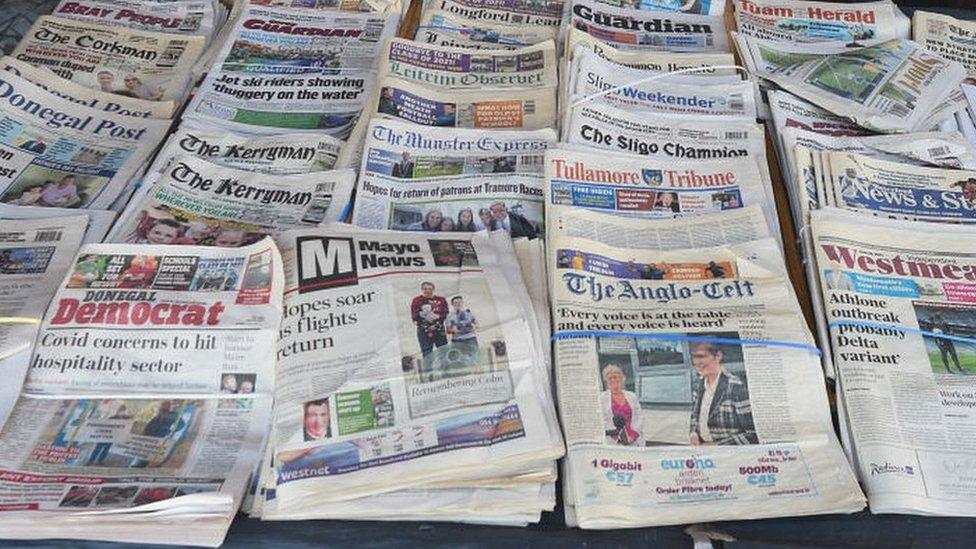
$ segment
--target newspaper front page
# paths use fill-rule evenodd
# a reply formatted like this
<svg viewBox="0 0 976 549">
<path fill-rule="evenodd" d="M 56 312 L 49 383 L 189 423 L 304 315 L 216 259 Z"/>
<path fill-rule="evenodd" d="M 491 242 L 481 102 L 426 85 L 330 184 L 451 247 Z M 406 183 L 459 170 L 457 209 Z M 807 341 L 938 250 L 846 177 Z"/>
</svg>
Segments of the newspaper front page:
<svg viewBox="0 0 976 549">
<path fill-rule="evenodd" d="M 23 206 L 105 209 L 114 202 L 160 142 L 171 123 L 167 120 L 131 117 L 86 107 L 53 94 L 11 73 L 0 71 L 0 203 Z"/>
<path fill-rule="evenodd" d="M 275 341 L 282 308 L 282 271 L 280 255 L 270 238 L 247 248 L 154 247 L 101 244 L 84 246 L 69 268 L 41 325 L 22 397 L 0 436 L 0 466 L 3 470 L 0 492 L 11 511 L 0 518 L 5 534 L 17 537 L 61 537 L 62 524 L 97 524 L 102 514 L 123 513 L 143 541 L 165 540 L 174 543 L 219 544 L 234 515 L 248 477 L 259 460 L 274 388 Z M 79 537 L 133 540 L 137 534 L 92 526 Z M 170 532 L 181 514 L 193 519 L 193 537 Z M 170 517 L 168 522 L 132 522 L 156 513 Z"/>
<path fill-rule="evenodd" d="M 838 372 L 839 403 L 853 446 L 855 460 L 872 512 L 975 516 L 973 472 L 976 451 L 971 438 L 976 391 L 971 378 L 976 350 L 976 312 L 974 294 L 976 234 L 971 228 L 955 228 L 948 239 L 943 225 L 878 219 L 831 209 L 813 212 L 813 230 L 819 279 L 823 292 L 823 305 L 830 321 L 834 363 Z"/>
<path fill-rule="evenodd" d="M 144 31 L 48 16 L 40 16 L 11 55 L 21 61 L 48 68 L 60 76 L 90 88 L 125 96 L 154 101 L 182 100 L 189 90 L 191 68 L 204 51 L 205 41 L 203 37 Z"/>
<path fill-rule="evenodd" d="M 290 132 L 321 133 L 341 139 L 348 137 L 375 81 L 376 60 L 385 41 L 395 34 L 398 14 L 355 14 L 333 11 L 288 10 L 248 6 L 215 59 L 214 66 L 187 109 L 186 118 L 196 124 L 252 135 L 271 135 Z"/>
<path fill-rule="evenodd" d="M 947 15 L 920 10 L 916 10 L 913 17 L 913 36 L 914 40 L 929 50 L 938 54 L 945 58 L 959 63 L 966 68 L 970 77 L 976 77 L 976 26 L 973 22 L 957 19 Z"/>
<path fill-rule="evenodd" d="M 198 35 L 206 38 L 208 42 L 216 30 L 216 18 L 215 3 L 211 0 L 182 0 L 158 2 L 141 2 L 134 0 L 62 0 L 51 13 L 55 16 L 98 24 L 121 26 L 135 29 L 178 34 Z"/>
<path fill-rule="evenodd" d="M 564 0 L 507 0 L 500 2 L 496 0 L 424 0 L 423 11 L 439 10 L 471 20 L 478 24 L 485 23 L 496 23 L 523 26 L 536 26 L 557 28 L 562 24 L 564 4 Z"/>
<path fill-rule="evenodd" d="M 786 0 L 733 0 L 738 32 L 751 37 L 784 42 L 860 42 L 875 39 L 909 38 L 911 22 L 891 0 L 873 2 L 845 3 Z"/>
<path fill-rule="evenodd" d="M 278 512 L 302 511 L 305 503 L 343 501 L 439 480 L 491 478 L 548 468 L 563 452 L 541 349 L 534 330 L 529 299 L 520 277 L 509 237 L 501 233 L 421 235 L 359 229 L 339 224 L 322 229 L 286 232 L 279 237 L 286 263 L 285 312 L 278 349 L 277 408 L 272 442 L 275 448 L 275 504 Z M 394 336 L 375 346 L 377 332 Z M 376 482 L 378 468 L 384 467 L 381 484 Z M 444 453 L 450 452 L 449 465 L 445 465 Z"/>
<path fill-rule="evenodd" d="M 91 89 L 60 77 L 48 69 L 32 65 L 9 56 L 5 56 L 0 59 L 0 70 L 10 72 L 58 96 L 81 105 L 101 110 L 105 112 L 134 117 L 167 119 L 172 118 L 176 108 L 175 101 L 152 101 Z"/>
<path fill-rule="evenodd" d="M 736 64 L 732 53 L 714 52 L 673 52 L 669 51 L 620 49 L 575 27 L 571 27 L 567 30 L 565 51 L 569 61 L 573 59 L 577 51 L 589 50 L 608 60 L 618 64 L 637 69 L 664 72 L 668 72 L 695 67 L 730 66 Z M 704 71 L 700 74 L 735 74 L 734 70 L 726 69 L 714 69 L 710 71 Z"/>
<path fill-rule="evenodd" d="M 116 212 L 109 210 L 81 210 L 66 208 L 56 208 L 52 207 L 42 208 L 30 206 L 18 206 L 0 203 L 0 220 L 22 220 L 45 219 L 76 216 L 82 216 L 86 218 L 86 226 L 83 232 L 82 243 L 87 244 L 101 242 L 111 228 L 116 216 Z"/>
<path fill-rule="evenodd" d="M 612 247 L 597 241 L 567 236 L 553 227 L 548 243 L 555 345 L 556 385 L 568 451 L 564 478 L 569 516 L 583 528 L 618 528 L 719 520 L 859 511 L 865 502 L 833 431 L 818 357 L 787 277 L 778 246 L 772 238 L 728 246 L 669 251 Z M 615 223 L 614 217 L 603 215 L 607 224 Z"/>
<path fill-rule="evenodd" d="M 682 13 L 672 13 L 656 11 L 638 11 L 614 7 L 594 0 L 570 0 L 568 19 L 569 26 L 580 30 L 617 48 L 628 50 L 708 51 L 729 51 L 729 46 L 724 17 Z"/>
<path fill-rule="evenodd" d="M 70 217 L 35 219 L 5 220 L 0 235 L 0 373 L 4 381 L 0 386 L 0 429 L 5 422 L 16 400 L 29 364 L 30 348 L 49 302 L 68 269 L 81 243 L 88 221 L 87 217 L 76 214 Z"/>
<path fill-rule="evenodd" d="M 132 200 L 109 236 L 108 241 L 160 245 L 171 244 L 228 247 L 246 246 L 276 232 L 338 221 L 344 217 L 350 207 L 355 177 L 354 170 L 320 171 L 309 173 L 269 177 L 265 174 L 218 166 L 200 158 L 184 156 L 175 159 L 148 190 Z"/>
<path fill-rule="evenodd" d="M 598 0 L 602 3 L 620 8 L 635 9 L 646 11 L 673 12 L 709 15 L 722 15 L 725 10 L 725 0 L 639 0 L 635 1 L 631 0 Z"/>
<path fill-rule="evenodd" d="M 443 46 L 460 47 L 475 49 L 507 49 L 512 50 L 556 39 L 558 32 L 556 27 L 544 26 L 493 24 L 481 22 L 440 10 L 429 9 L 422 12 L 415 39 L 419 42 Z"/>
</svg>

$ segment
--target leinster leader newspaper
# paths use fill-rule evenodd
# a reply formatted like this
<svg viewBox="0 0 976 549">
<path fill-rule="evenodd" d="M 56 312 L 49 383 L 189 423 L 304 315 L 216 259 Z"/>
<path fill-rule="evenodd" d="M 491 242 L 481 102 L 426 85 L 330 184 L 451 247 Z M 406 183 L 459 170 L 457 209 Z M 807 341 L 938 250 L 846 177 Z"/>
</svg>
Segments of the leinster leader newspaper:
<svg viewBox="0 0 976 549">
<path fill-rule="evenodd" d="M 273 430 L 275 511 L 302 514 L 314 503 L 340 502 L 440 481 L 509 479 L 509 486 L 525 473 L 538 489 L 540 471 L 546 478 L 563 450 L 541 347 L 529 299 L 508 236 L 499 232 L 424 234 L 366 230 L 338 224 L 317 229 L 285 232 L 278 237 L 286 264 L 285 311 L 280 330 L 274 426 Z"/>
<path fill-rule="evenodd" d="M 553 355 L 560 413 L 567 445 L 564 479 L 567 522 L 594 529 L 680 524 L 692 521 L 853 512 L 863 509 L 864 499 L 833 430 L 817 352 L 790 285 L 776 241 L 768 238 L 724 246 L 670 251 L 612 247 L 595 240 L 567 236 L 552 226 L 548 244 L 554 339 Z M 616 218 L 603 214 L 604 224 L 613 224 Z M 682 219 L 692 225 L 701 218 Z"/>
<path fill-rule="evenodd" d="M 834 209 L 812 211 L 812 228 L 818 270 L 838 378 L 839 406 L 859 474 L 873 512 L 976 516 L 974 472 L 976 449 L 971 434 L 976 416 L 976 387 L 972 375 L 976 358 L 976 233 L 971 227 L 955 227 L 949 239 L 943 224 L 878 219 Z"/>
</svg>

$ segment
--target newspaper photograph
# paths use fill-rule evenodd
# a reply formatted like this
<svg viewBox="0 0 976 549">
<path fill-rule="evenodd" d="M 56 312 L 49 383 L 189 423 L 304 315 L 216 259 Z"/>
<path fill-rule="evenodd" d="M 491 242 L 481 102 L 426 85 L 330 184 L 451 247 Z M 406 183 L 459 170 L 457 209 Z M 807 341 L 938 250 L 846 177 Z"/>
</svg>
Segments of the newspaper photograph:
<svg viewBox="0 0 976 549">
<path fill-rule="evenodd" d="M 55 16 L 92 23 L 126 27 L 135 29 L 178 34 L 198 35 L 206 38 L 208 43 L 216 30 L 216 20 L 215 3 L 211 0 L 183 0 L 145 3 L 134 0 L 62 0 L 51 13 Z"/>
<path fill-rule="evenodd" d="M 580 30 L 617 48 L 628 50 L 707 51 L 729 51 L 729 46 L 724 17 L 682 13 L 672 13 L 656 11 L 638 11 L 610 6 L 595 0 L 569 0 L 571 4 L 568 19 L 569 26 Z"/>
<path fill-rule="evenodd" d="M 281 326 L 274 426 L 276 511 L 302 513 L 306 502 L 323 504 L 399 490 L 441 480 L 498 478 L 514 473 L 548 470 L 563 451 L 544 364 L 534 331 L 529 298 L 521 279 L 509 237 L 501 233 L 423 235 L 359 229 L 342 224 L 323 229 L 286 232 L 278 238 L 286 263 L 285 313 Z M 375 345 L 377 333 L 391 334 L 380 347 Z"/>
<path fill-rule="evenodd" d="M 70 217 L 8 220 L 3 220 L 3 230 L 0 234 L 0 320 L 0 372 L 4 381 L 0 386 L 0 427 L 1 429 L 16 401 L 29 364 L 30 349 L 47 306 L 68 270 L 81 243 L 88 221 L 86 217 L 76 214 Z"/>
<path fill-rule="evenodd" d="M 438 10 L 462 17 L 476 23 L 503 24 L 530 27 L 553 27 L 557 28 L 561 25 L 563 18 L 564 0 L 506 0 L 502 2 L 487 0 L 423 0 L 423 11 Z"/>
<path fill-rule="evenodd" d="M 206 40 L 202 37 L 145 31 L 41 15 L 11 55 L 21 61 L 48 68 L 60 76 L 89 88 L 124 96 L 155 101 L 182 100 L 189 91 L 191 69 L 204 50 Z"/>
<path fill-rule="evenodd" d="M 169 120 L 142 118 L 110 113 L 83 106 L 55 95 L 9 72 L 0 71 L 0 203 L 21 206 L 105 209 L 120 195 L 162 139 L 170 124 Z"/>
<path fill-rule="evenodd" d="M 239 249 L 190 246 L 142 246 L 119 244 L 96 244 L 83 246 L 59 288 L 41 326 L 24 389 L 26 395 L 87 394 L 128 396 L 142 394 L 217 395 L 232 376 L 239 382 L 250 380 L 249 390 L 239 392 L 271 394 L 274 383 L 274 346 L 281 309 L 281 268 L 279 255 L 270 238 Z"/>
<path fill-rule="evenodd" d="M 273 233 L 290 229 L 318 225 L 343 219 L 350 207 L 355 178 L 354 170 L 321 171 L 269 177 L 265 174 L 220 166 L 196 157 L 182 156 L 175 158 L 150 188 L 134 197 L 109 236 L 108 241 L 137 244 L 214 246 L 235 248 L 252 244 Z"/>
<path fill-rule="evenodd" d="M 546 152 L 546 206 L 549 216 L 563 208 L 583 208 L 630 217 L 661 219 L 691 216 L 738 209 L 752 205 L 761 206 L 769 227 L 779 228 L 771 189 L 764 181 L 754 159 L 734 158 L 718 160 L 686 160 L 663 159 L 577 148 L 554 148 Z"/>
<path fill-rule="evenodd" d="M 176 104 L 172 101 L 150 101 L 113 93 L 108 93 L 85 87 L 60 77 L 48 69 L 32 65 L 8 56 L 0 57 L 0 70 L 12 73 L 57 96 L 84 106 L 119 115 L 143 118 L 171 119 L 176 109 Z"/>
<path fill-rule="evenodd" d="M 475 89 L 487 92 L 493 89 L 557 87 L 558 81 L 556 71 L 556 56 L 554 42 L 550 41 L 512 51 L 506 50 L 483 50 L 475 53 L 463 48 L 423 44 L 400 38 L 394 38 L 387 43 L 380 57 L 379 74 L 430 85 L 442 89 Z"/>
<path fill-rule="evenodd" d="M 976 77 L 976 24 L 971 21 L 961 20 L 947 15 L 920 10 L 916 10 L 912 18 L 913 36 L 914 40 L 929 50 L 938 54 L 945 58 L 961 64 L 966 68 L 970 77 Z"/>
<path fill-rule="evenodd" d="M 976 449 L 964 435 L 973 423 L 975 388 L 970 375 L 976 371 L 976 314 L 973 281 L 976 277 L 976 231 L 958 226 L 947 239 L 944 225 L 879 219 L 829 209 L 814 212 L 812 225 L 819 279 L 823 292 L 823 303 L 830 321 L 834 364 L 837 368 L 839 400 L 860 477 L 873 512 L 976 516 L 972 475 Z"/>
<path fill-rule="evenodd" d="M 781 42 L 842 42 L 847 43 L 878 39 L 909 38 L 911 22 L 891 0 L 845 4 L 841 3 L 791 0 L 733 0 L 737 31 L 747 36 Z"/>
<path fill-rule="evenodd" d="M 471 89 L 453 90 L 438 88 L 384 75 L 379 82 L 377 90 L 364 112 L 364 116 L 382 115 L 424 126 L 456 128 L 536 130 L 555 127 L 556 121 L 556 88 L 510 89 L 501 94 Z"/>
<path fill-rule="evenodd" d="M 422 12 L 415 39 L 418 42 L 442 46 L 459 47 L 474 49 L 504 49 L 513 50 L 556 39 L 558 28 L 549 26 L 516 25 L 482 23 L 469 18 L 457 16 L 446 11 L 430 9 Z"/>
<path fill-rule="evenodd" d="M 788 280 L 777 243 L 772 238 L 728 246 L 669 251 L 610 247 L 598 241 L 571 237 L 554 228 L 548 243 L 555 345 L 554 357 L 559 408 L 567 445 L 567 458 L 564 470 L 565 501 L 575 521 L 583 528 L 617 528 L 686 523 L 690 521 L 856 512 L 864 507 L 864 499 L 832 429 L 826 392 L 817 353 Z M 617 219 L 602 215 L 609 225 Z"/>
<path fill-rule="evenodd" d="M 683 117 L 714 117 L 752 121 L 756 118 L 756 106 L 754 94 L 754 84 L 735 75 L 671 75 L 623 66 L 604 59 L 592 51 L 581 50 L 574 56 L 570 69 L 568 91 L 570 103 L 567 111 L 580 104 L 611 105 L 622 109 L 648 113 L 667 114 Z"/>
</svg>

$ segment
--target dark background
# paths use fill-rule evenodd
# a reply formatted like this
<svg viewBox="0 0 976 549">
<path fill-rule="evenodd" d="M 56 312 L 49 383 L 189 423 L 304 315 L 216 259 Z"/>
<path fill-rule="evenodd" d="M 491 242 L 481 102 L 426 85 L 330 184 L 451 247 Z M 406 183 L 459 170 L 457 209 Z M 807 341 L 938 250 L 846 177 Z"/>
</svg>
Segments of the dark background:
<svg viewBox="0 0 976 549">
<path fill-rule="evenodd" d="M 608 531 L 583 531 L 564 527 L 561 502 L 555 512 L 545 514 L 542 523 L 525 528 L 509 528 L 437 523 L 394 523 L 338 521 L 265 522 L 239 516 L 226 539 L 225 547 L 308 549 L 315 547 L 385 548 L 390 547 L 550 547 L 692 547 L 684 526 Z M 946 518 L 872 514 L 865 511 L 857 514 L 714 523 L 703 527 L 736 541 L 713 541 L 714 547 L 732 549 L 815 548 L 841 547 L 876 548 L 976 547 L 976 519 Z M 0 49 L 9 53 L 38 15 L 50 13 L 57 0 L 0 0 Z M 976 0 L 895 0 L 910 15 L 916 6 L 934 9 L 967 19 L 976 19 Z M 138 546 L 72 541 L 47 541 L 25 542 L 0 539 L 0 548 L 15 547 L 81 549 L 116 547 L 120 549 Z"/>
</svg>

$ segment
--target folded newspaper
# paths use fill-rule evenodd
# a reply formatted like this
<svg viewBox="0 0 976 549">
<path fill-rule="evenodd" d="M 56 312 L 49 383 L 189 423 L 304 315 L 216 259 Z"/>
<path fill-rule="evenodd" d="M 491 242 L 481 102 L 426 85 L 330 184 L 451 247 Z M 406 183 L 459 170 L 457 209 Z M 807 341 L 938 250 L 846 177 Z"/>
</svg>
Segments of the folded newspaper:
<svg viewBox="0 0 976 549">
<path fill-rule="evenodd" d="M 416 33 L 415 40 L 427 44 L 478 49 L 517 49 L 557 38 L 557 28 L 548 26 L 493 24 L 455 15 L 445 11 L 432 9 L 423 11 Z"/>
<path fill-rule="evenodd" d="M 567 16 L 569 26 L 580 30 L 617 48 L 630 50 L 703 51 L 728 51 L 729 46 L 724 17 L 686 13 L 671 13 L 659 11 L 642 11 L 615 7 L 595 0 L 567 0 L 569 12 Z"/>
<path fill-rule="evenodd" d="M 859 511 L 865 502 L 833 431 L 816 347 L 803 319 L 776 242 L 769 238 L 709 248 L 692 248 L 693 236 L 678 251 L 656 250 L 647 245 L 620 249 L 594 239 L 573 237 L 551 225 L 548 243 L 554 339 L 554 358 L 560 413 L 567 444 L 563 489 L 568 523 L 591 529 L 647 526 L 705 521 Z M 667 225 L 652 225 L 643 231 L 650 241 L 671 238 Z M 692 229 L 700 221 L 713 226 L 706 216 L 680 220 Z M 592 213 L 610 228 L 619 218 Z M 620 218 L 625 229 L 633 220 Z"/>
<path fill-rule="evenodd" d="M 787 0 L 732 0 L 735 8 L 735 19 L 738 32 L 747 36 L 783 42 L 824 42 L 831 41 L 849 43 L 877 39 L 908 38 L 911 22 L 891 0 L 847 3 Z"/>
<path fill-rule="evenodd" d="M 976 400 L 971 376 L 976 352 L 976 312 L 972 282 L 976 277 L 976 233 L 971 228 L 953 227 L 950 235 L 942 224 L 886 220 L 826 208 L 811 215 L 818 276 L 823 292 L 823 305 L 830 322 L 834 364 L 838 373 L 838 404 L 842 427 L 850 441 L 850 450 L 873 512 L 958 516 L 976 516 L 971 477 L 972 464 L 976 451 L 965 434 L 971 428 Z"/>
<path fill-rule="evenodd" d="M 41 326 L 22 396 L 0 436 L 1 491 L 6 510 L 0 518 L 4 538 L 65 538 L 220 546 L 243 494 L 248 478 L 257 465 L 270 416 L 275 374 L 274 343 L 282 310 L 282 262 L 271 239 L 266 239 L 250 247 L 234 249 L 97 244 L 83 247 L 63 280 Z"/>
<path fill-rule="evenodd" d="M 912 18 L 913 30 L 913 39 L 927 49 L 936 53 L 948 59 L 959 63 L 966 68 L 970 77 L 976 77 L 976 24 L 971 21 L 961 20 L 947 15 L 920 10 L 916 10 Z"/>
<path fill-rule="evenodd" d="M 275 419 L 270 442 L 274 468 L 264 469 L 261 485 L 265 487 L 262 514 L 267 518 L 360 518 L 356 511 L 372 503 L 424 499 L 415 489 L 426 486 L 507 487 L 534 486 L 553 481 L 553 463 L 563 452 L 539 330 L 509 236 L 502 232 L 436 235 L 415 235 L 334 225 L 319 229 L 287 232 L 279 236 L 286 263 L 285 311 L 279 340 Z M 437 505 L 418 505 L 418 514 L 436 511 Z M 377 332 L 394 336 L 375 346 Z"/>
</svg>

